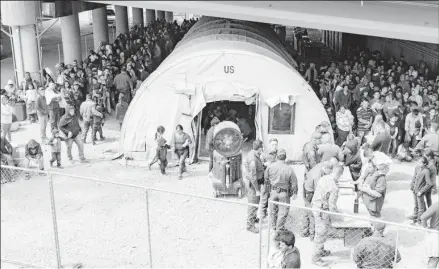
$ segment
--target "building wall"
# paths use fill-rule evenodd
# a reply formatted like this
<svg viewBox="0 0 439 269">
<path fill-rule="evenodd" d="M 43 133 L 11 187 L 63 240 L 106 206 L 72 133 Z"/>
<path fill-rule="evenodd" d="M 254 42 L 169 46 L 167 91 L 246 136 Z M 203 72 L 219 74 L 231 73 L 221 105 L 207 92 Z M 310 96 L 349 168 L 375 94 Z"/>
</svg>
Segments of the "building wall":
<svg viewBox="0 0 439 269">
<path fill-rule="evenodd" d="M 435 73 L 439 73 L 439 45 L 435 44 L 427 44 L 425 43 L 390 39 L 368 36 L 365 41 L 366 41 L 366 47 L 372 51 L 376 50 L 380 51 L 382 55 L 386 58 L 390 58 L 392 55 L 398 59 L 400 55 L 404 55 L 406 62 L 410 64 L 418 64 L 418 61 L 424 61 L 430 69 L 432 71 Z"/>
</svg>

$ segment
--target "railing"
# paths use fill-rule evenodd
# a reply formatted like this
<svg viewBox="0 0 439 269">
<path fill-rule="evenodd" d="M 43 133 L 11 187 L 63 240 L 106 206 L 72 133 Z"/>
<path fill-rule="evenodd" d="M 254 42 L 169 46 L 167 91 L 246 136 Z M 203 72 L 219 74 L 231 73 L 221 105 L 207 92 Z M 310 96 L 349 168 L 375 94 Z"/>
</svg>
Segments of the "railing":
<svg viewBox="0 0 439 269">
<path fill-rule="evenodd" d="M 257 235 L 247 231 L 246 218 L 248 210 L 263 210 L 261 205 L 244 203 L 234 200 L 217 199 L 143 186 L 49 171 L 39 171 L 1 165 L 1 177 L 7 182 L 17 182 L 2 184 L 1 206 L 2 212 L 2 263 L 28 267 L 60 268 L 69 264 L 83 264 L 87 267 L 108 268 L 112 267 L 161 268 L 197 268 L 228 267 L 265 268 L 268 262 L 268 254 L 270 250 L 269 239 L 273 227 L 282 221 L 272 224 L 275 207 L 279 209 L 278 218 L 286 213 L 285 227 L 296 235 L 296 245 L 301 252 L 302 268 L 308 268 L 311 263 L 313 251 L 312 243 L 301 236 L 300 230 L 306 223 L 304 216 L 323 213 L 334 219 L 332 223 L 335 228 L 336 218 L 355 222 L 364 229 L 342 229 L 337 231 L 326 244 L 326 248 L 332 251 L 331 267 L 355 268 L 353 251 L 370 227 L 371 219 L 362 217 L 324 211 L 269 201 L 267 222 L 259 221 L 257 227 L 262 232 Z M 400 252 L 402 259 L 398 264 L 402 267 L 425 268 L 427 256 L 423 248 L 438 239 L 438 232 L 421 228 L 376 220 L 372 221 L 387 223 L 386 237 L 393 241 L 395 249 Z M 317 219 L 315 227 L 320 230 L 321 224 Z M 384 256 L 379 258 L 384 259 L 391 256 Z M 335 239 L 341 236 L 343 240 Z"/>
</svg>

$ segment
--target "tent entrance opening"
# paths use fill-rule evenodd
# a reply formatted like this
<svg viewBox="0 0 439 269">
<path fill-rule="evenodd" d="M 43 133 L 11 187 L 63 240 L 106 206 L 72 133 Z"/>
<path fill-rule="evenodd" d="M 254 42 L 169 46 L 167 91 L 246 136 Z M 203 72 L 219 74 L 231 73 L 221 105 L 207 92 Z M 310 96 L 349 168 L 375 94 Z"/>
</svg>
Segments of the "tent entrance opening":
<svg viewBox="0 0 439 269">
<path fill-rule="evenodd" d="M 221 121 L 232 121 L 236 123 L 244 136 L 245 142 L 243 146 L 243 152 L 251 151 L 251 142 L 256 138 L 255 117 L 255 105 L 248 105 L 244 102 L 222 101 L 207 103 L 203 109 L 201 114 L 201 132 L 199 144 L 199 157 L 208 159 L 209 155 L 206 145 L 206 134 L 211 126 L 211 122 L 214 117 L 216 117 Z"/>
</svg>

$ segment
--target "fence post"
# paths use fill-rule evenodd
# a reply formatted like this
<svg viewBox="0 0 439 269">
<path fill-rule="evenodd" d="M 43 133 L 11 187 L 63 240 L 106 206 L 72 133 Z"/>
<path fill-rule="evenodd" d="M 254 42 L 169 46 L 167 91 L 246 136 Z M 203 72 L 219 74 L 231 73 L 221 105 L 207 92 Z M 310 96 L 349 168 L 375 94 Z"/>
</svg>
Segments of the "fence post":
<svg viewBox="0 0 439 269">
<path fill-rule="evenodd" d="M 57 263 L 57 267 L 58 269 L 62 268 L 60 251 L 58 233 L 57 222 L 56 211 L 54 195 L 53 181 L 51 172 L 48 172 L 49 182 L 50 191 L 51 203 L 52 215 L 54 234 L 55 245 L 56 251 Z"/>
<path fill-rule="evenodd" d="M 267 233 L 268 233 L 267 240 L 267 244 L 266 261 L 266 267 L 264 268 L 268 268 L 269 267 L 268 260 L 270 248 L 271 236 L 271 215 L 272 205 L 270 200 L 268 201 L 267 218 L 267 228 L 268 226 Z"/>
<path fill-rule="evenodd" d="M 262 269 L 262 240 L 263 242 L 262 235 L 262 229 L 263 205 L 263 199 L 260 199 L 259 208 L 260 215 L 259 213 L 259 215 L 260 217 L 258 225 L 259 226 L 258 230 L 259 228 L 259 268 Z M 262 196 L 262 193 L 261 194 Z"/>
<path fill-rule="evenodd" d="M 147 230 L 148 250 L 150 268 L 153 268 L 152 257 L 152 250 L 150 225 L 150 221 L 149 206 L 149 196 L 148 189 L 145 189 L 146 206 L 146 210 Z"/>
<path fill-rule="evenodd" d="M 58 42 L 58 63 L 61 63 L 61 52 L 60 45 Z"/>
<path fill-rule="evenodd" d="M 399 228 L 397 231 L 395 243 L 395 252 L 394 261 L 394 265 L 396 265 L 397 261 L 398 254 L 398 250 L 399 236 Z"/>
</svg>

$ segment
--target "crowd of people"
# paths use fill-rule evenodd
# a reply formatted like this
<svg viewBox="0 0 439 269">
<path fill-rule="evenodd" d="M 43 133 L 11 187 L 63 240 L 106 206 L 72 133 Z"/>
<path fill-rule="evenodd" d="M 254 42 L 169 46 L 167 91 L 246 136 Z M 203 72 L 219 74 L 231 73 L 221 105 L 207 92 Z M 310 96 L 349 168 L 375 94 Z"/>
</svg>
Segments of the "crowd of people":
<svg viewBox="0 0 439 269">
<path fill-rule="evenodd" d="M 69 64 L 60 63 L 55 66 L 55 72 L 48 68 L 43 70 L 43 81 L 33 80 L 30 73 L 26 73 L 22 83 L 16 86 L 10 79 L 1 94 L 2 163 L 15 164 L 12 158 L 11 135 L 11 125 L 13 121 L 13 106 L 18 102 L 25 102 L 27 118 L 31 124 L 36 123 L 40 124 L 40 139 L 35 138 L 31 140 L 26 148 L 25 163 L 26 168 L 33 162 L 42 170 L 42 154 L 37 150 L 27 155 L 28 149 L 41 148 L 40 142 L 51 146 L 52 153 L 51 164 L 56 161 L 57 167 L 61 167 L 60 141 L 64 141 L 67 146 L 67 153 L 69 160 L 73 162 L 71 151 L 73 143 L 77 144 L 80 162 L 85 161 L 83 144 L 87 142 L 88 133 L 91 128 L 91 141 L 95 146 L 98 135 L 100 140 L 104 140 L 102 127 L 108 115 L 114 115 L 121 126 L 128 106 L 140 85 L 160 64 L 167 57 L 189 29 L 195 24 L 196 20 L 184 20 L 180 26 L 176 21 L 172 23 L 157 19 L 144 27 L 136 25 L 132 27 L 129 33 L 119 35 L 112 44 L 101 43 L 97 51 L 90 51 L 88 57 L 81 62 L 75 61 Z M 50 139 L 47 135 L 47 125 L 49 125 Z"/>
</svg>

